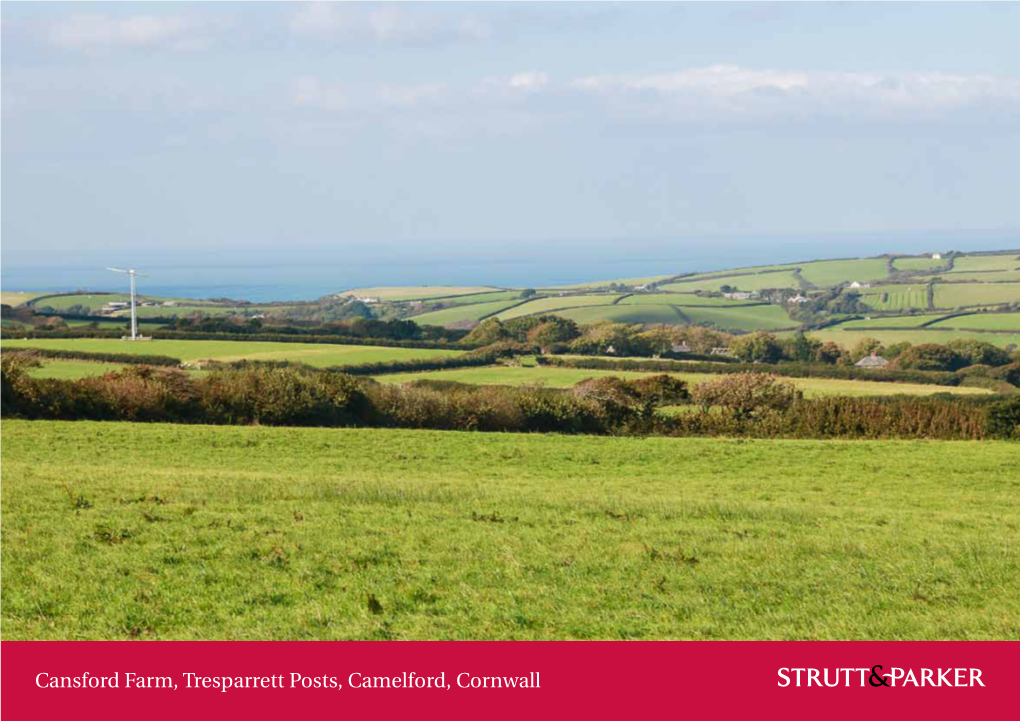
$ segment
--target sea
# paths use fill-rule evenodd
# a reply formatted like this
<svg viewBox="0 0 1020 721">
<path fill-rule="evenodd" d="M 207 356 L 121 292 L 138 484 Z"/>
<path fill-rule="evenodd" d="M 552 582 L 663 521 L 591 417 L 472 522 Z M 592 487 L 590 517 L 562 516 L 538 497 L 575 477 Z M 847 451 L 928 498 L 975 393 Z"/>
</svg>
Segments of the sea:
<svg viewBox="0 0 1020 721">
<path fill-rule="evenodd" d="M 933 252 L 1020 249 L 1020 230 L 995 231 L 771 235 L 735 235 L 670 238 L 621 238 L 471 242 L 336 244 L 326 248 L 292 248 L 244 253 L 223 253 L 230 260 L 205 257 L 195 263 L 187 251 L 139 252 L 129 258 L 97 251 L 75 261 L 32 264 L 0 263 L 0 287 L 6 291 L 126 291 L 126 278 L 106 271 L 107 265 L 136 267 L 143 276 L 138 279 L 139 294 L 197 299 L 224 298 L 262 302 L 278 300 L 311 300 L 349 289 L 377 286 L 452 285 L 515 287 L 551 287 L 603 280 L 636 278 L 815 260 L 874 256 L 889 253 L 916 254 Z"/>
</svg>

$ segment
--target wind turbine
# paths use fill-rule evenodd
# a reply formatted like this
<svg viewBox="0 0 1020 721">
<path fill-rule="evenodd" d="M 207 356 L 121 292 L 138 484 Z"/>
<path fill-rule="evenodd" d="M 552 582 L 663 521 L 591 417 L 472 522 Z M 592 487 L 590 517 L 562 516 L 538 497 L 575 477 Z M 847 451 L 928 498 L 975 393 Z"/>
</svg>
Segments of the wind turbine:
<svg viewBox="0 0 1020 721">
<path fill-rule="evenodd" d="M 130 297 L 131 319 L 131 341 L 138 340 L 137 329 L 136 302 L 136 277 L 139 275 L 136 270 L 132 269 L 125 270 L 116 268 L 108 267 L 107 270 L 118 273 L 128 274 L 130 281 Z"/>
</svg>

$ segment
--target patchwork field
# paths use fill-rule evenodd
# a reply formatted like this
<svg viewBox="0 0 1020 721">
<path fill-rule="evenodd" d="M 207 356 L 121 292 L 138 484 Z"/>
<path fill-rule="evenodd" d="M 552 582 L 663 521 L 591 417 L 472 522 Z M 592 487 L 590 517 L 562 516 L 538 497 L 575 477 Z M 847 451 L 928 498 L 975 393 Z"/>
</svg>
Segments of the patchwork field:
<svg viewBox="0 0 1020 721">
<path fill-rule="evenodd" d="M 1002 331 L 1020 331 L 1020 313 L 983 313 L 956 317 L 934 323 L 931 327 L 936 328 L 957 328 L 978 329 Z"/>
<path fill-rule="evenodd" d="M 354 295 L 360 297 L 373 297 L 382 300 L 400 301 L 405 300 L 419 300 L 490 292 L 503 290 L 488 286 L 393 286 L 389 287 L 369 287 L 342 291 L 338 295 Z"/>
<path fill-rule="evenodd" d="M 913 309 L 926 309 L 928 305 L 928 292 L 926 284 L 913 284 L 908 286 L 902 285 L 891 285 L 861 290 L 862 301 L 875 310 L 888 311 L 903 311 Z"/>
<path fill-rule="evenodd" d="M 157 340 L 141 342 L 89 338 L 85 339 L 28 339 L 6 340 L 2 343 L 5 348 L 29 347 L 111 353 L 127 353 L 170 356 L 188 362 L 203 360 L 233 361 L 240 360 L 290 360 L 320 367 L 364 364 L 384 361 L 439 357 L 457 355 L 460 351 L 446 350 L 393 348 L 389 347 L 299 343 L 231 341 L 205 341 Z"/>
<path fill-rule="evenodd" d="M 1020 256 L 1014 253 L 1007 254 L 962 256 L 955 259 L 952 273 L 975 271 L 991 271 L 1016 270 L 1020 269 Z"/>
<path fill-rule="evenodd" d="M 850 329 L 879 327 L 884 328 L 917 328 L 927 322 L 935 321 L 943 317 L 946 313 L 922 314 L 902 316 L 882 317 L 877 316 L 869 319 L 863 319 L 848 321 L 840 324 L 834 328 L 846 330 Z"/>
<path fill-rule="evenodd" d="M 582 437 L 441 432 L 5 421 L 3 425 L 2 626 L 4 639 L 839 639 L 897 640 L 1010 639 L 1020 636 L 1020 515 L 1016 445 L 1004 442 L 844 442 Z"/>
<path fill-rule="evenodd" d="M 802 277 L 811 284 L 821 287 L 827 287 L 846 282 L 871 282 L 880 280 L 888 276 L 888 267 L 885 259 L 877 258 L 859 259 L 811 262 L 800 264 Z"/>
<path fill-rule="evenodd" d="M 0 303 L 14 307 L 21 305 L 35 298 L 47 294 L 42 292 L 0 291 Z"/>
<path fill-rule="evenodd" d="M 1020 303 L 1020 283 L 936 283 L 934 294 L 935 306 L 939 308 L 950 308 L 1009 303 Z"/>
<path fill-rule="evenodd" d="M 822 341 L 833 341 L 845 347 L 853 347 L 861 338 L 875 338 L 886 345 L 903 342 L 909 342 L 915 345 L 925 343 L 945 344 L 955 339 L 971 339 L 989 343 L 1001 347 L 1020 346 L 1020 333 L 971 332 L 951 329 L 939 330 L 918 330 L 909 328 L 890 330 L 840 330 L 841 326 L 807 333 L 808 337 Z"/>
<path fill-rule="evenodd" d="M 413 316 L 407 319 L 423 325 L 445 325 L 451 323 L 468 320 L 477 320 L 519 303 L 519 300 L 501 300 L 492 302 L 460 305 Z"/>
<path fill-rule="evenodd" d="M 767 288 L 798 288 L 799 284 L 791 272 L 780 271 L 778 272 L 762 272 L 739 275 L 723 275 L 693 280 L 683 280 L 661 286 L 661 290 L 673 292 L 692 293 L 697 290 L 710 291 L 718 291 L 724 285 L 732 286 L 746 292 L 757 291 Z"/>
<path fill-rule="evenodd" d="M 728 308 L 707 308 L 685 307 L 681 309 L 685 316 L 695 323 L 702 324 L 710 324 L 724 330 L 771 330 L 795 327 L 798 323 L 792 320 L 784 309 L 777 305 L 765 305 Z"/>
<path fill-rule="evenodd" d="M 574 290 L 588 288 L 603 288 L 613 285 L 637 286 L 650 284 L 673 277 L 669 275 L 656 276 L 640 277 L 591 282 L 569 285 L 563 285 L 545 289 L 546 291 L 565 290 Z"/>
<path fill-rule="evenodd" d="M 738 301 L 716 296 L 699 296 L 692 293 L 675 293 L 654 293 L 629 295 L 619 301 L 619 305 L 672 305 L 682 307 L 737 307 L 749 305 L 749 301 Z"/>
<path fill-rule="evenodd" d="M 622 294 L 604 293 L 598 294 L 556 296 L 536 299 L 497 314 L 497 318 L 504 320 L 531 315 L 537 315 L 565 309 L 596 305 L 611 305 L 615 299 L 619 298 Z"/>
<path fill-rule="evenodd" d="M 586 307 L 557 311 L 555 315 L 570 319 L 580 324 L 587 324 L 605 320 L 626 323 L 664 323 L 675 324 L 681 322 L 682 318 L 674 307 L 665 305 L 620 305 L 613 305 Z"/>
<path fill-rule="evenodd" d="M 908 258 L 896 258 L 893 262 L 894 269 L 898 271 L 935 271 L 944 268 L 947 262 L 945 259 L 934 259 L 930 257 L 910 257 Z"/>
<path fill-rule="evenodd" d="M 503 385 L 512 386 L 535 385 L 550 388 L 568 388 L 587 378 L 614 376 L 627 379 L 646 377 L 649 373 L 632 371 L 616 371 L 549 367 L 493 366 L 489 367 L 453 369 L 441 371 L 380 375 L 375 378 L 380 382 L 397 384 L 426 379 L 452 381 L 480 385 Z M 827 395 L 860 396 L 887 395 L 930 395 L 936 393 L 950 393 L 968 395 L 989 394 L 988 390 L 981 388 L 938 386 L 919 384 L 813 378 L 788 378 L 787 380 L 803 391 L 807 397 Z M 718 374 L 677 372 L 668 374 L 694 385 L 719 378 Z"/>
</svg>

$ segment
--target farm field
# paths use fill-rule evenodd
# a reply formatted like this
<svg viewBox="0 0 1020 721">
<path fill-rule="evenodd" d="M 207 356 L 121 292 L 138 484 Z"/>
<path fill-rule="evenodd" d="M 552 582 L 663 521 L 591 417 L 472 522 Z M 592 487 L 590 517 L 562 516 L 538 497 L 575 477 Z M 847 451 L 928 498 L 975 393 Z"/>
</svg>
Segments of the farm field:
<svg viewBox="0 0 1020 721">
<path fill-rule="evenodd" d="M 604 293 L 600 294 L 556 296 L 536 299 L 497 314 L 497 318 L 504 320 L 531 315 L 536 315 L 564 309 L 595 305 L 611 305 L 615 299 L 621 297 L 621 294 Z"/>
<path fill-rule="evenodd" d="M 1020 331 L 1020 313 L 982 313 L 950 318 L 933 324 L 932 328 L 958 328 L 975 329 Z"/>
<path fill-rule="evenodd" d="M 927 322 L 934 321 L 944 316 L 945 312 L 935 314 L 922 314 L 902 316 L 878 317 L 848 321 L 840 324 L 834 328 L 843 329 L 870 328 L 880 327 L 885 328 L 916 328 Z"/>
<path fill-rule="evenodd" d="M 706 308 L 684 307 L 682 311 L 693 323 L 708 323 L 724 330 L 770 330 L 795 327 L 800 324 L 796 321 L 792 320 L 784 309 L 778 305 L 768 304 L 769 305 L 750 306 L 731 308 Z"/>
<path fill-rule="evenodd" d="M 969 332 L 965 330 L 946 329 L 942 330 L 921 330 L 908 328 L 888 330 L 839 330 L 840 326 L 833 328 L 807 332 L 807 337 L 823 341 L 833 341 L 845 347 L 853 347 L 861 338 L 874 338 L 886 345 L 903 342 L 909 342 L 915 345 L 924 343 L 945 344 L 952 340 L 961 339 L 970 339 L 990 343 L 999 347 L 1020 346 L 1020 333 Z"/>
<path fill-rule="evenodd" d="M 492 302 L 461 305 L 412 316 L 406 319 L 425 325 L 441 325 L 467 320 L 476 320 L 521 302 L 517 300 L 502 300 Z"/>
<path fill-rule="evenodd" d="M 702 279 L 677 281 L 660 287 L 661 290 L 684 293 L 692 293 L 697 290 L 710 291 L 718 291 L 723 284 L 735 287 L 742 291 L 756 291 L 768 288 L 798 288 L 799 284 L 791 272 L 780 271 L 778 272 L 760 272 L 742 275 L 722 275 Z"/>
<path fill-rule="evenodd" d="M 955 259 L 953 268 L 952 275 L 960 272 L 979 271 L 1004 271 L 1020 269 L 1020 257 L 1015 252 L 1005 254 L 960 256 Z"/>
<path fill-rule="evenodd" d="M 935 306 L 939 308 L 951 308 L 1020 302 L 1020 283 L 936 283 L 934 294 Z"/>
<path fill-rule="evenodd" d="M 580 324 L 589 324 L 604 320 L 625 323 L 667 323 L 676 324 L 681 322 L 681 317 L 672 306 L 664 305 L 619 305 L 610 305 L 574 308 L 555 312 L 555 315 L 570 319 Z"/>
<path fill-rule="evenodd" d="M 618 305 L 672 305 L 682 307 L 739 307 L 748 305 L 750 301 L 737 301 L 715 296 L 699 296 L 692 293 L 672 293 L 662 293 L 636 294 L 624 297 Z"/>
<path fill-rule="evenodd" d="M 4 348 L 29 347 L 111 353 L 131 353 L 147 355 L 163 355 L 189 362 L 204 360 L 234 361 L 239 360 L 285 360 L 301 362 L 314 366 L 353 365 L 385 361 L 440 357 L 458 355 L 461 351 L 438 349 L 417 349 L 367 346 L 277 342 L 157 340 L 135 343 L 113 339 L 36 339 L 5 339 Z"/>
<path fill-rule="evenodd" d="M 393 286 L 391 287 L 369 287 L 342 291 L 337 295 L 355 295 L 361 297 L 374 297 L 383 300 L 397 301 L 408 300 L 421 300 L 435 298 L 444 298 L 450 296 L 460 296 L 479 293 L 484 293 L 504 290 L 488 286 Z"/>
<path fill-rule="evenodd" d="M 30 292 L 8 291 L 0 291 L 0 304 L 8 305 L 15 307 L 23 304 L 34 298 L 48 294 L 44 292 Z"/>
<path fill-rule="evenodd" d="M 910 640 L 1011 639 L 1020 634 L 1020 561 L 1016 445 L 1007 442 L 813 441 L 581 437 L 362 429 L 328 429 L 6 421 L 3 425 L 3 639 L 755 639 Z"/>
<path fill-rule="evenodd" d="M 898 271 L 935 271 L 944 268 L 947 262 L 945 259 L 934 259 L 930 257 L 907 257 L 905 258 L 896 258 L 893 262 L 894 269 Z"/>
<path fill-rule="evenodd" d="M 123 369 L 126 365 L 113 363 L 99 363 L 83 361 L 56 359 L 43 359 L 40 367 L 29 370 L 29 375 L 38 378 L 51 378 L 67 380 L 75 380 L 88 377 L 100 376 L 106 373 Z"/>
<path fill-rule="evenodd" d="M 604 288 L 614 284 L 631 286 L 645 285 L 674 277 L 670 275 L 655 276 L 628 278 L 575 284 L 571 285 L 561 285 L 553 287 L 548 287 L 543 290 L 548 292 L 558 290 L 576 290 L 588 288 Z"/>
<path fill-rule="evenodd" d="M 627 379 L 641 378 L 653 374 L 636 371 L 618 371 L 549 367 L 545 366 L 529 367 L 491 366 L 491 367 L 454 369 L 441 371 L 380 375 L 375 377 L 378 382 L 398 384 L 422 379 L 452 381 L 480 385 L 506 385 L 510 386 L 539 385 L 549 388 L 568 388 L 587 378 L 614 376 Z M 808 397 L 831 395 L 858 396 L 889 395 L 929 395 L 935 393 L 950 393 L 968 395 L 981 395 L 991 393 L 985 388 L 937 386 L 920 384 L 814 378 L 786 378 Z M 674 372 L 668 375 L 684 380 L 692 386 L 720 377 L 719 374 Z"/>
<path fill-rule="evenodd" d="M 875 310 L 888 311 L 903 311 L 913 309 L 926 309 L 928 305 L 928 292 L 927 285 L 923 283 L 908 285 L 895 285 L 881 286 L 877 288 L 865 289 L 861 292 L 863 302 Z"/>
<path fill-rule="evenodd" d="M 445 298 L 440 302 L 454 306 L 488 303 L 499 301 L 504 301 L 521 300 L 521 291 L 517 290 L 507 290 L 505 291 L 498 291 Z"/>
<path fill-rule="evenodd" d="M 877 258 L 859 259 L 809 262 L 800 264 L 801 276 L 808 282 L 819 287 L 827 287 L 846 282 L 871 282 L 883 279 L 888 276 L 888 267 L 885 259 Z"/>
</svg>

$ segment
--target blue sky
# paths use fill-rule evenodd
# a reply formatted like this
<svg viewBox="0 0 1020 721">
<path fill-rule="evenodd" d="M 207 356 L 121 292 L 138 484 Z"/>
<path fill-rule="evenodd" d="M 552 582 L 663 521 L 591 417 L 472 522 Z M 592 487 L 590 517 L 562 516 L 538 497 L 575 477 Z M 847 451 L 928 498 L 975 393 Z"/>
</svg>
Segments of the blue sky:
<svg viewBox="0 0 1020 721">
<path fill-rule="evenodd" d="M 340 262 L 345 258 L 481 257 L 515 248 L 577 248 L 610 238 L 624 257 L 632 239 L 657 238 L 709 249 L 719 235 L 776 243 L 776 237 L 836 233 L 988 230 L 1015 235 L 1020 225 L 1016 188 L 1020 143 L 1020 5 L 1012 3 L 454 4 L 4 3 L 2 7 L 2 231 L 4 268 L 56 264 L 225 262 Z"/>
</svg>

